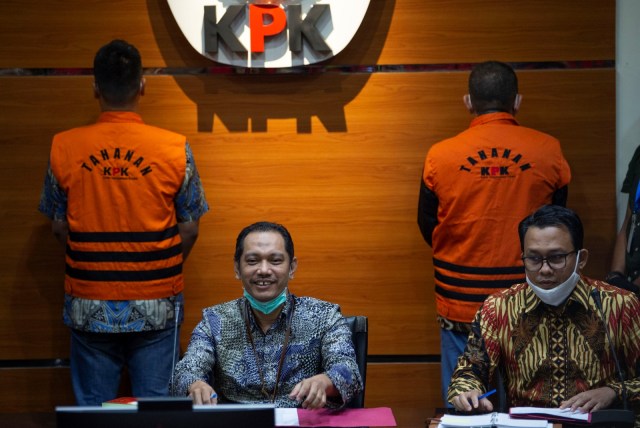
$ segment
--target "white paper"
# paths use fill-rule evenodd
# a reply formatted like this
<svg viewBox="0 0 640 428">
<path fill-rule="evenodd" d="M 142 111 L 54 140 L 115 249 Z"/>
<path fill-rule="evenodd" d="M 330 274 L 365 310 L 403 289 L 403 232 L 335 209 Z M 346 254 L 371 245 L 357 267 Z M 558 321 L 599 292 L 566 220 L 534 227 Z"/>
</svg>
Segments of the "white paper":
<svg viewBox="0 0 640 428">
<path fill-rule="evenodd" d="M 298 417 L 297 408 L 275 408 L 275 426 L 299 426 L 299 421 Z"/>
<path fill-rule="evenodd" d="M 583 413 L 579 411 L 572 411 L 568 408 L 565 409 L 555 408 L 527 407 L 512 407 L 510 410 L 510 414 L 515 415 L 538 415 L 561 418 L 572 419 L 583 421 L 589 421 L 589 413 Z"/>
</svg>

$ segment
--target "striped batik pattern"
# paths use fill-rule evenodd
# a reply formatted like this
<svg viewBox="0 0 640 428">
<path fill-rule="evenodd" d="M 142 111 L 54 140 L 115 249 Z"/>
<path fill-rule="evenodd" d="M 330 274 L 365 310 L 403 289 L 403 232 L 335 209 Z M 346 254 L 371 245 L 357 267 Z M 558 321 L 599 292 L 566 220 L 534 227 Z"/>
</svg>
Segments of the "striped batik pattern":
<svg viewBox="0 0 640 428">
<path fill-rule="evenodd" d="M 506 388 L 511 406 L 530 406 L 557 407 L 563 401 L 583 391 L 609 385 L 621 396 L 622 388 L 605 331 L 607 328 L 615 350 L 625 373 L 627 393 L 630 400 L 640 400 L 640 382 L 637 378 L 640 352 L 640 303 L 634 294 L 583 276 L 567 301 L 558 308 L 542 303 L 526 283 L 517 285 L 488 298 L 476 315 L 467 347 L 454 374 L 449 390 L 449 400 L 462 392 L 477 389 L 483 391 L 487 389 L 497 368 L 501 368 L 506 376 Z M 606 327 L 591 296 L 592 290 L 597 290 L 601 298 Z"/>
</svg>

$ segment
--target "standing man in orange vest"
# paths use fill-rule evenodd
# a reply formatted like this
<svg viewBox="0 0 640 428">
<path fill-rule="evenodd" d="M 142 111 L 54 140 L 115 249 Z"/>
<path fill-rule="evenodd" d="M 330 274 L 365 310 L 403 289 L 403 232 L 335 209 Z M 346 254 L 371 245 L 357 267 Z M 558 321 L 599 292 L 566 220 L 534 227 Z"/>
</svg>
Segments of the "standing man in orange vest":
<svg viewBox="0 0 640 428">
<path fill-rule="evenodd" d="M 117 396 L 122 368 L 126 366 L 130 375 L 133 395 L 137 397 L 166 396 L 174 361 L 177 357 L 178 327 L 182 320 L 183 264 L 198 237 L 199 219 L 209 210 L 189 144 L 184 136 L 145 124 L 138 113 L 138 103 L 145 90 L 140 54 L 135 47 L 121 40 L 115 40 L 99 49 L 94 60 L 94 92 L 102 110 L 97 123 L 59 133 L 53 138 L 48 171 L 46 175 L 39 210 L 50 218 L 54 235 L 66 249 L 65 297 L 63 319 L 71 331 L 71 372 L 74 391 L 78 405 L 98 405 Z"/>
<path fill-rule="evenodd" d="M 571 174 L 557 139 L 541 132 L 520 126 L 514 117 L 520 106 L 522 97 L 518 92 L 518 81 L 514 70 L 505 63 L 490 61 L 476 65 L 469 76 L 469 93 L 463 97 L 464 105 L 475 116 L 468 129 L 457 135 L 432 146 L 425 160 L 418 207 L 418 223 L 424 239 L 433 248 L 436 306 L 441 332 L 441 367 L 443 400 L 447 404 L 447 389 L 459 355 L 463 352 L 474 315 L 488 295 L 524 281 L 524 271 L 516 232 L 520 220 L 541 206 L 550 203 L 565 206 Z"/>
</svg>

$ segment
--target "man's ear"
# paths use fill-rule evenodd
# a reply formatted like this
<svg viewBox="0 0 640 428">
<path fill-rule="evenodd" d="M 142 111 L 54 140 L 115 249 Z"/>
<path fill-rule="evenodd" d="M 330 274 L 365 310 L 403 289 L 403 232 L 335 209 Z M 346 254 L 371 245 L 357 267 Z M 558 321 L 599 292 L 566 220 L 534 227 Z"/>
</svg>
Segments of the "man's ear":
<svg viewBox="0 0 640 428">
<path fill-rule="evenodd" d="M 471 101 L 470 94 L 465 94 L 463 97 L 463 102 L 468 111 L 472 114 L 476 113 L 475 112 Z"/>
<path fill-rule="evenodd" d="M 235 278 L 239 280 L 240 280 L 240 277 L 239 266 L 237 262 L 234 262 L 234 268 Z"/>
<path fill-rule="evenodd" d="M 290 265 L 289 270 L 289 279 L 293 279 L 297 268 L 297 259 L 298 258 L 294 257 Z"/>
<path fill-rule="evenodd" d="M 521 94 L 517 94 L 514 101 L 513 112 L 514 115 L 517 114 L 520 108 L 521 103 L 522 99 L 522 95 Z"/>
<path fill-rule="evenodd" d="M 139 90 L 140 96 L 144 96 L 145 92 L 146 84 L 146 79 L 143 77 L 140 82 L 140 92 Z"/>
<path fill-rule="evenodd" d="M 582 249 L 580 252 L 580 258 L 578 266 L 578 270 L 582 270 L 586 266 L 588 259 L 588 257 L 589 253 L 587 249 Z"/>
<path fill-rule="evenodd" d="M 93 90 L 94 98 L 99 99 L 100 97 L 100 93 L 99 89 L 97 85 L 94 80 L 93 85 Z"/>
</svg>

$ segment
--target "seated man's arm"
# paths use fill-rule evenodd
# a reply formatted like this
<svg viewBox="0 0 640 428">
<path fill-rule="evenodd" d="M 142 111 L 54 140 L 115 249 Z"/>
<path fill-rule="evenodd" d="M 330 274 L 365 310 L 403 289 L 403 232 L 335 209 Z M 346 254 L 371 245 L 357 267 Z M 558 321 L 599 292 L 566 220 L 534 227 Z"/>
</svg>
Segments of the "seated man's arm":
<svg viewBox="0 0 640 428">
<path fill-rule="evenodd" d="M 298 383 L 291 392 L 290 398 L 302 402 L 302 408 L 320 408 L 326 405 L 330 407 L 337 407 L 348 402 L 362 390 L 362 382 L 356 361 L 350 330 L 337 305 L 333 305 L 334 309 L 330 313 L 326 322 L 327 330 L 323 336 L 321 345 L 322 365 L 324 372 L 306 379 Z"/>
<path fill-rule="evenodd" d="M 615 296 L 616 306 L 621 308 L 621 312 L 611 317 L 620 321 L 615 324 L 620 328 L 615 329 L 612 338 L 616 348 L 616 354 L 626 356 L 620 363 L 626 375 L 624 384 L 628 403 L 640 402 L 640 300 L 632 293 L 625 295 L 619 294 Z M 579 393 L 562 403 L 561 407 L 588 412 L 608 408 L 616 402 L 623 403 L 623 387 L 617 372 L 606 386 Z"/>
<path fill-rule="evenodd" d="M 626 376 L 624 384 L 626 388 L 627 396 L 627 400 L 635 406 L 640 402 L 640 299 L 637 294 L 632 293 L 624 297 L 624 302 L 620 304 L 624 313 L 620 318 L 622 326 L 619 330 L 617 337 L 614 341 L 622 344 L 616 348 L 617 355 L 624 355 L 624 359 L 621 363 Z M 616 381 L 612 382 L 607 385 L 616 392 L 617 401 L 622 399 L 622 382 L 618 382 L 616 377 Z M 620 299 L 619 294 L 616 298 Z"/>
<path fill-rule="evenodd" d="M 626 373 L 626 379 L 625 384 L 627 392 L 627 399 L 631 402 L 640 402 L 640 299 L 635 293 L 625 297 L 624 312 L 622 326 L 619 333 L 619 339 L 622 343 L 622 351 L 618 350 L 618 355 L 623 354 L 625 358 L 621 363 Z M 619 381 L 609 385 L 616 391 L 617 397 L 621 399 L 622 385 Z"/>
<path fill-rule="evenodd" d="M 188 396 L 192 399 L 194 404 L 217 404 L 217 395 L 214 390 L 210 385 L 203 381 L 197 380 L 189 386 L 188 390 L 189 392 Z"/>
<path fill-rule="evenodd" d="M 210 404 L 218 401 L 211 397 L 215 391 L 207 382 L 214 383 L 209 378 L 213 367 L 215 363 L 215 345 L 208 320 L 205 315 L 193 331 L 187 350 L 182 358 L 176 365 L 173 379 L 171 385 L 171 393 L 175 396 L 190 396 L 193 400 L 195 404 Z"/>
<path fill-rule="evenodd" d="M 486 348 L 486 341 L 494 337 L 487 329 L 486 320 L 482 318 L 483 307 L 476 314 L 465 350 L 452 376 L 448 391 L 448 401 L 459 411 L 469 411 L 476 410 L 485 412 L 493 411 L 493 405 L 488 398 L 478 399 L 486 391 L 491 375 L 496 368 L 497 362 L 493 361 Z M 499 349 L 498 344 L 492 349 Z"/>
<path fill-rule="evenodd" d="M 608 408 L 616 400 L 616 392 L 610 387 L 607 386 L 584 391 L 562 402 L 560 406 L 560 409 L 569 408 L 573 411 L 590 412 Z"/>
<path fill-rule="evenodd" d="M 339 396 L 339 392 L 336 388 L 331 380 L 326 374 L 322 373 L 312 377 L 305 379 L 297 384 L 289 395 L 290 398 L 302 403 L 302 408 L 313 409 L 322 408 L 326 406 L 327 402 L 327 397 L 332 397 Z"/>
<path fill-rule="evenodd" d="M 610 316 L 620 320 L 620 327 L 617 334 L 611 337 L 615 345 L 616 353 L 625 357 L 620 363 L 625 368 L 626 376 L 624 384 L 626 391 L 628 404 L 640 402 L 640 302 L 634 293 L 624 295 L 615 295 L 617 306 L 621 312 Z M 561 407 L 568 407 L 586 412 L 605 409 L 613 404 L 623 402 L 623 390 L 622 383 L 616 373 L 613 380 L 609 381 L 604 387 L 582 392 L 564 402 Z"/>
</svg>

